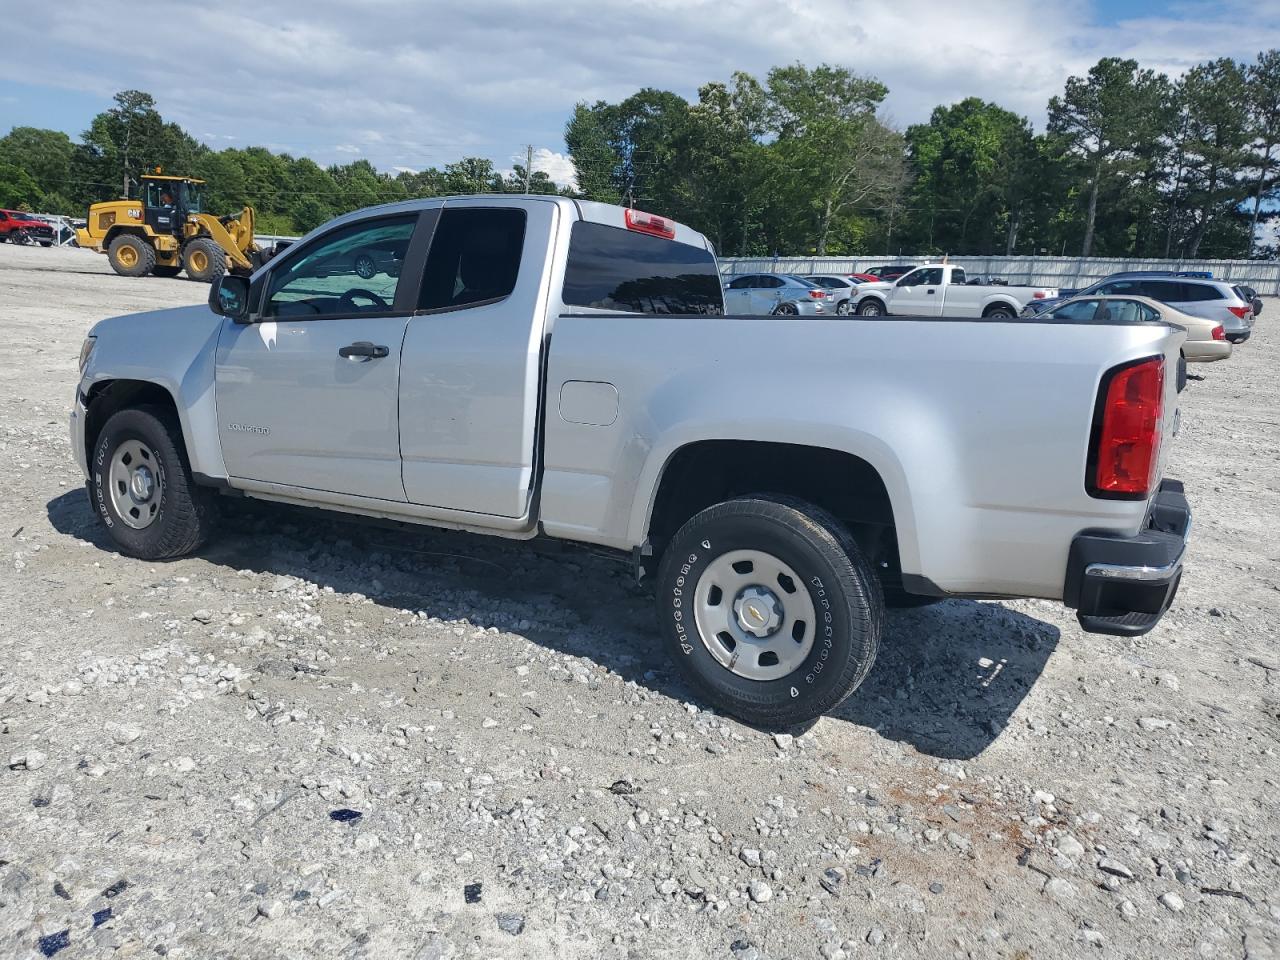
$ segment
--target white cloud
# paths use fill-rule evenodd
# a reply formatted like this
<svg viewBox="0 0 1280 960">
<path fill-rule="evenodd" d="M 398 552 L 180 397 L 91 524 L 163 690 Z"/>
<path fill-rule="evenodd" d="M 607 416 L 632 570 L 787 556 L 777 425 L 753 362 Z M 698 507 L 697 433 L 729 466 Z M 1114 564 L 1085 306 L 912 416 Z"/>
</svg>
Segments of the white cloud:
<svg viewBox="0 0 1280 960">
<path fill-rule="evenodd" d="M 164 44 L 137 45 L 137 20 L 98 0 L 64 0 L 57 4 L 14 4 L 5 17 L 6 39 L 17 49 L 39 49 L 60 69 L 40 75 L 43 82 L 100 96 L 104 109 L 115 91 L 131 87 L 153 91 L 164 114 L 192 130 L 233 130 L 238 143 L 263 143 L 328 164 L 358 152 L 383 169 L 438 167 L 466 155 L 483 155 L 503 164 L 526 143 L 543 143 L 537 162 L 559 183 L 573 175 L 562 149 L 563 126 L 575 101 L 617 100 L 646 85 L 694 97 L 699 85 L 744 70 L 761 77 L 770 67 L 796 61 L 837 63 L 880 78 L 890 89 L 884 112 L 900 125 L 923 121 L 934 106 L 974 95 L 992 99 L 1042 125 L 1047 99 L 1103 55 L 1125 55 L 1176 73 L 1210 56 L 1245 56 L 1280 43 L 1280 6 L 1236 0 L 1161 6 L 1157 15 L 1115 20 L 1101 0 L 984 0 L 948 5 L 920 0 L 649 0 L 568 0 L 534 6 L 525 0 L 475 0 L 468 4 L 433 3 L 427 16 L 418 0 L 294 0 L 266 5 L 257 0 L 235 0 L 184 10 L 184 30 L 168 32 Z M 33 75 L 17 60 L 0 61 L 0 77 L 31 84 Z"/>
<path fill-rule="evenodd" d="M 545 173 L 557 186 L 577 188 L 576 170 L 570 157 L 567 153 L 558 153 L 544 146 L 535 150 L 533 154 L 532 171 Z"/>
</svg>

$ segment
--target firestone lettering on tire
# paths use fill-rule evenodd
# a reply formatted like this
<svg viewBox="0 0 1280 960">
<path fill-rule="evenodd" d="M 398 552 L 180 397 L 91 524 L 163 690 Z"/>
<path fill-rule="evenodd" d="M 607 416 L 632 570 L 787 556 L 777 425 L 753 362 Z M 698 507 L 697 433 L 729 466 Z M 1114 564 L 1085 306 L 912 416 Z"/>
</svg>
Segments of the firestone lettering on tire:
<svg viewBox="0 0 1280 960">
<path fill-rule="evenodd" d="M 675 629 L 679 639 L 682 652 L 686 655 L 692 654 L 694 648 L 689 641 L 687 631 L 683 623 L 683 587 L 690 571 L 698 559 L 698 554 L 692 553 L 681 567 L 681 573 L 672 592 L 672 613 Z M 709 545 L 704 540 L 704 545 Z"/>
</svg>

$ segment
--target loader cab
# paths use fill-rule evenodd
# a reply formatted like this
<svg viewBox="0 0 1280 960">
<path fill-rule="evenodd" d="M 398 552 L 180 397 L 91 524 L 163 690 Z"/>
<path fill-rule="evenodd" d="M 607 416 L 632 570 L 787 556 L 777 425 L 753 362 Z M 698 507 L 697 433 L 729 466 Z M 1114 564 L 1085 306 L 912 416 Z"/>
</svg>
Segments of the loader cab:
<svg viewBox="0 0 1280 960">
<path fill-rule="evenodd" d="M 141 177 L 141 193 L 143 204 L 144 221 L 157 234 L 182 234 L 188 214 L 202 212 L 202 190 L 204 181 L 185 178 L 154 175 Z"/>
</svg>

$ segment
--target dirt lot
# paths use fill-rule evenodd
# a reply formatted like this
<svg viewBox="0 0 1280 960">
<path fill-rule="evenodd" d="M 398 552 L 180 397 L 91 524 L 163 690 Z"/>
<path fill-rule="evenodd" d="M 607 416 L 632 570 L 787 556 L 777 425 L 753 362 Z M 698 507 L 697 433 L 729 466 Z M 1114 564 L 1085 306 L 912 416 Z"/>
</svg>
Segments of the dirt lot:
<svg viewBox="0 0 1280 960">
<path fill-rule="evenodd" d="M 1054 603 L 953 601 L 891 616 L 881 658 L 867 684 L 840 713 L 793 737 L 757 731 L 698 708 L 656 650 L 650 600 L 610 561 L 472 537 L 375 528 L 335 516 L 236 501 L 218 540 L 197 558 L 151 565 L 117 555 L 91 513 L 68 446 L 66 422 L 82 334 L 101 316 L 202 300 L 208 288 L 184 281 L 114 277 L 100 255 L 0 246 L 0 523 L 6 545 L 0 593 L 0 956 L 528 958 L 1149 957 L 1280 957 L 1280 649 L 1280 384 L 1280 303 L 1269 301 L 1254 338 L 1225 363 L 1193 368 L 1169 473 L 1185 480 L 1197 517 L 1179 603 L 1154 633 L 1134 641 L 1088 636 Z"/>
</svg>

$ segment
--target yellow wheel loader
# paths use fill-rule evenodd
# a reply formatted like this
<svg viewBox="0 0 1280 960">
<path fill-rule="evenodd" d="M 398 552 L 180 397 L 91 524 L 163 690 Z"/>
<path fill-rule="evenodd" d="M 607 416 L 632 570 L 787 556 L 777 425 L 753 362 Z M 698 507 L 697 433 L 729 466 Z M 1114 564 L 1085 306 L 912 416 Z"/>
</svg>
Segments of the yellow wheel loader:
<svg viewBox="0 0 1280 960">
<path fill-rule="evenodd" d="M 153 174 L 140 177 L 140 198 L 95 203 L 89 209 L 86 226 L 75 231 L 78 245 L 106 254 L 114 271 L 123 276 L 137 277 L 149 275 L 172 277 L 184 270 L 190 279 L 211 282 L 228 272 L 249 274 L 267 258 L 254 241 L 254 209 L 246 206 L 238 216 L 217 217 L 202 210 L 202 179 Z"/>
</svg>

